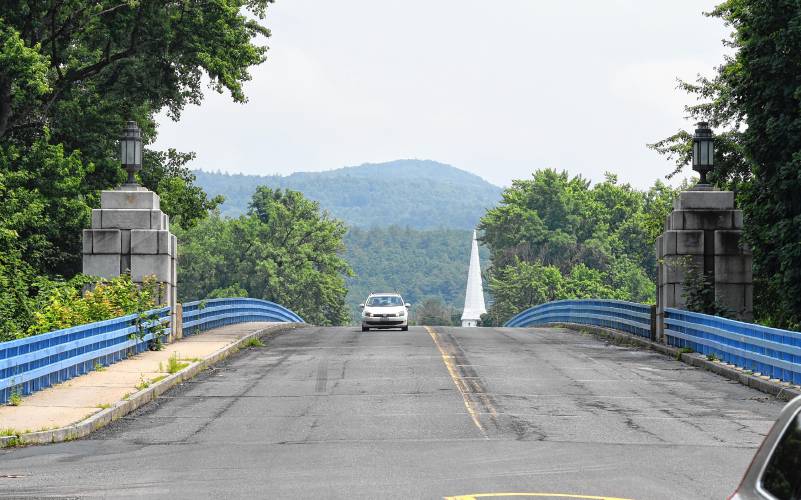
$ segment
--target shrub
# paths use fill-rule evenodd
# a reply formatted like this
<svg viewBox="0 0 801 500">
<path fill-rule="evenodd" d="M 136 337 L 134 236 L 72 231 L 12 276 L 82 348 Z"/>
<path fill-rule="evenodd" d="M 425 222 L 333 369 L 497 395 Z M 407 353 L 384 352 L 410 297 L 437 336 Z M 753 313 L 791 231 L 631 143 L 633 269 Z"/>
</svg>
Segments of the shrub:
<svg viewBox="0 0 801 500">
<path fill-rule="evenodd" d="M 38 303 L 31 322 L 26 331 L 27 336 L 44 333 L 60 329 L 146 311 L 155 307 L 160 291 L 158 283 L 152 278 L 148 278 L 141 287 L 131 281 L 128 274 L 110 280 L 102 279 L 97 280 L 84 276 L 80 276 L 67 282 L 55 283 L 40 293 L 37 299 Z M 81 289 L 87 289 L 82 294 Z"/>
</svg>

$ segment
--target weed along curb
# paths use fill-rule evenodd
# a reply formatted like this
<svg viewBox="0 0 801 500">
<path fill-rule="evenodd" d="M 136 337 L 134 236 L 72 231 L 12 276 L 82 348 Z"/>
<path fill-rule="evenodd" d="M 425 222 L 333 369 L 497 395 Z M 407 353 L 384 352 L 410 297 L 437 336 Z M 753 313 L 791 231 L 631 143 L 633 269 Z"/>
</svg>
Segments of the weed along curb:
<svg viewBox="0 0 801 500">
<path fill-rule="evenodd" d="M 716 361 L 707 359 L 699 354 L 687 352 L 676 348 L 648 340 L 620 331 L 600 327 L 569 323 L 555 323 L 550 326 L 561 326 L 582 333 L 589 333 L 604 338 L 612 339 L 623 344 L 635 345 L 642 348 L 650 349 L 695 367 L 701 368 L 760 391 L 774 396 L 778 399 L 789 401 L 795 397 L 801 395 L 801 390 L 785 384 L 754 375 L 745 370 Z"/>
<path fill-rule="evenodd" d="M 38 444 L 46 444 L 70 441 L 84 437 L 154 400 L 171 388 L 183 382 L 191 379 L 210 366 L 223 360 L 234 354 L 250 343 L 254 343 L 261 337 L 273 331 L 296 328 L 300 324 L 292 323 L 278 323 L 251 333 L 191 364 L 185 368 L 158 381 L 130 395 L 127 399 L 118 401 L 107 408 L 81 421 L 71 425 L 51 430 L 23 433 L 18 435 L 0 436 L 0 448 Z"/>
</svg>

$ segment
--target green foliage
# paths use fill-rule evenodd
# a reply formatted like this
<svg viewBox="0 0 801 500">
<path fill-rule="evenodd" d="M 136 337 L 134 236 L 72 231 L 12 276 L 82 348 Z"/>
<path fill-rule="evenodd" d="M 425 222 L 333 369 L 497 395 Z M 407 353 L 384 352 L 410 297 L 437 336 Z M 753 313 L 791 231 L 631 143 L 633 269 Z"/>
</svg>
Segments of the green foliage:
<svg viewBox="0 0 801 500">
<path fill-rule="evenodd" d="M 81 294 L 81 288 L 93 282 L 88 277 L 80 276 L 63 285 L 59 284 L 41 291 L 39 305 L 33 315 L 33 320 L 26 333 L 32 335 L 122 316 L 135 313 L 142 313 L 156 306 L 156 295 L 152 282 L 140 288 L 132 282 L 128 274 L 112 280 L 98 280 L 93 287 Z"/>
<path fill-rule="evenodd" d="M 60 284 L 60 277 L 74 277 L 80 270 L 81 230 L 89 225 L 90 209 L 98 204 L 98 191 L 116 186 L 125 178 L 117 158 L 117 139 L 125 121 L 134 118 L 143 128 L 146 143 L 155 138 L 155 115 L 165 109 L 176 119 L 185 105 L 201 103 L 203 74 L 217 91 L 228 90 L 235 101 L 245 101 L 242 84 L 249 79 L 248 68 L 263 61 L 266 49 L 253 43 L 256 37 L 270 34 L 260 23 L 271 0 L 221 0 L 215 3 L 101 2 L 48 0 L 41 2 L 3 2 L 0 24 L 0 317 L 3 339 L 27 335 L 41 294 Z M 161 194 L 163 207 L 176 225 L 190 227 L 221 202 L 220 198 L 208 199 L 184 164 L 192 155 L 169 152 L 146 151 L 141 177 L 144 185 Z M 54 317 L 41 323 L 67 323 L 71 321 Z"/>
<path fill-rule="evenodd" d="M 417 229 L 454 228 L 472 230 L 486 207 L 494 205 L 498 201 L 501 189 L 488 183 L 479 177 L 451 166 L 431 161 L 413 160 L 399 160 L 380 164 L 370 164 L 322 172 L 299 172 L 286 176 L 264 176 L 236 175 L 196 171 L 197 182 L 207 192 L 225 196 L 226 200 L 221 209 L 223 216 L 236 217 L 246 212 L 250 198 L 258 185 L 300 191 L 308 198 L 316 201 L 349 226 L 367 228 L 375 226 L 385 227 L 389 224 Z"/>
<path fill-rule="evenodd" d="M 351 228 L 345 237 L 346 259 L 353 268 L 354 275 L 347 280 L 348 291 L 347 300 L 353 321 L 357 321 L 360 316 L 358 305 L 363 302 L 371 291 L 399 291 L 407 302 L 413 303 L 414 310 L 427 299 L 441 298 L 444 308 L 461 308 L 463 304 L 472 234 L 469 230 L 451 229 L 419 230 L 392 226 L 384 228 L 373 228 L 369 229 Z M 481 248 L 482 258 L 487 259 L 486 250 Z"/>
<path fill-rule="evenodd" d="M 411 312 L 410 317 L 415 325 L 442 326 L 449 326 L 460 325 L 461 310 L 453 305 L 445 304 L 441 298 L 437 297 L 430 297 L 425 299 L 419 304 L 414 307 Z"/>
<path fill-rule="evenodd" d="M 185 165 L 195 157 L 194 153 L 180 153 L 172 148 L 165 152 L 157 151 L 146 151 L 145 160 L 148 168 L 143 169 L 141 176 L 142 183 L 160 194 L 160 206 L 163 211 L 171 216 L 171 224 L 186 228 L 192 227 L 200 220 L 206 217 L 208 213 L 214 211 L 225 199 L 221 196 L 215 196 L 210 199 L 202 189 L 195 184 L 196 177 Z"/>
<path fill-rule="evenodd" d="M 655 296 L 655 262 L 653 244 L 672 205 L 674 190 L 660 181 L 646 192 L 637 191 L 627 184 L 619 184 L 615 175 L 607 174 L 606 180 L 593 186 L 581 177 L 570 178 L 566 172 L 539 170 L 528 180 L 514 180 L 512 187 L 504 192 L 501 204 L 487 211 L 479 226 L 484 232 L 482 239 L 491 249 L 491 265 L 488 271 L 488 284 L 494 300 L 485 319 L 485 324 L 500 324 L 513 315 L 531 306 L 559 299 L 603 298 L 653 303 Z"/>
<path fill-rule="evenodd" d="M 72 274 L 80 259 L 80 241 L 81 229 L 88 226 L 90 210 L 85 199 L 81 198 L 79 186 L 84 182 L 87 172 L 78 153 L 66 154 L 62 145 L 53 145 L 48 142 L 50 135 L 48 131 L 26 147 L 0 142 L 0 233 L 0 250 L 4 254 L 13 253 L 36 274 L 63 275 Z"/>
<path fill-rule="evenodd" d="M 244 289 L 237 283 L 235 283 L 221 288 L 217 288 L 213 290 L 206 295 L 206 299 L 228 298 L 243 297 L 248 297 L 248 292 Z"/>
<path fill-rule="evenodd" d="M 150 387 L 151 383 L 150 381 L 146 380 L 142 374 L 140 374 L 140 378 L 139 382 L 135 385 L 136 389 L 140 391 L 146 389 Z"/>
<path fill-rule="evenodd" d="M 22 397 L 20 393 L 15 391 L 10 394 L 8 401 L 8 405 L 13 406 L 20 406 L 22 402 Z"/>
<path fill-rule="evenodd" d="M 756 321 L 778 327 L 793 328 L 801 327 L 801 247 L 797 236 L 801 231 L 801 197 L 801 98 L 801 38 L 798 27 L 801 22 L 801 5 L 795 0 L 762 1 L 758 0 L 726 0 L 719 5 L 708 15 L 722 19 L 733 29 L 730 38 L 723 42 L 735 52 L 725 59 L 712 78 L 699 78 L 696 83 L 681 83 L 684 89 L 700 101 L 687 109 L 691 116 L 709 122 L 720 130 L 716 142 L 715 169 L 711 177 L 717 186 L 735 189 L 746 219 L 745 232 L 754 256 L 754 305 Z M 655 149 L 676 159 L 677 171 L 688 163 L 690 133 L 681 132 L 654 145 Z"/>
<path fill-rule="evenodd" d="M 180 361 L 177 353 L 173 353 L 168 359 L 167 363 L 166 370 L 169 374 L 174 374 L 189 366 L 189 363 L 183 362 Z"/>
<path fill-rule="evenodd" d="M 204 299 L 234 291 L 241 295 L 273 301 L 294 310 L 308 322 L 321 325 L 341 324 L 349 319 L 344 302 L 345 294 L 344 277 L 350 275 L 350 268 L 342 257 L 345 228 L 340 221 L 330 218 L 326 212 L 321 211 L 318 204 L 303 197 L 300 193 L 259 187 L 253 197 L 248 215 L 233 219 L 224 219 L 216 215 L 200 222 L 192 229 L 177 232 L 183 246 L 179 259 L 181 283 L 178 289 L 182 300 Z"/>
<path fill-rule="evenodd" d="M 720 305 L 715 296 L 714 276 L 710 273 L 704 273 L 703 270 L 688 263 L 689 259 L 683 261 L 676 264 L 684 267 L 683 296 L 687 310 L 696 312 L 724 317 L 731 317 L 731 311 Z"/>
<path fill-rule="evenodd" d="M 158 291 L 151 279 L 141 288 L 134 284 L 127 275 L 111 280 L 98 280 L 80 275 L 68 281 L 55 281 L 40 277 L 30 278 L 31 274 L 20 273 L 3 266 L 0 259 L 0 282 L 15 283 L 15 276 L 29 279 L 28 283 L 8 288 L 3 287 L 0 291 L 0 314 L 9 315 L 1 318 L 4 327 L 0 332 L 0 341 L 10 340 L 135 313 L 142 314 L 155 306 Z M 81 291 L 91 286 L 85 293 Z M 155 330 L 149 329 L 145 333 Z"/>
<path fill-rule="evenodd" d="M 255 348 L 264 347 L 265 345 L 261 340 L 260 338 L 256 337 L 251 337 L 241 345 L 245 348 Z"/>
</svg>

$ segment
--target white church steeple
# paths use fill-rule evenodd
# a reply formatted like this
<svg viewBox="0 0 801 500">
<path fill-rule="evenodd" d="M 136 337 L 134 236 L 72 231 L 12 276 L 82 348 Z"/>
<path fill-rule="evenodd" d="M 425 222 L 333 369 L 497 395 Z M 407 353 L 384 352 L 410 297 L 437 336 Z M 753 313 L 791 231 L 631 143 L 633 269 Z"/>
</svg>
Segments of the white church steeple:
<svg viewBox="0 0 801 500">
<path fill-rule="evenodd" d="M 471 253 L 463 313 L 461 317 L 462 327 L 476 327 L 481 318 L 482 314 L 486 313 L 483 291 L 480 263 L 476 231 L 473 232 Z"/>
</svg>

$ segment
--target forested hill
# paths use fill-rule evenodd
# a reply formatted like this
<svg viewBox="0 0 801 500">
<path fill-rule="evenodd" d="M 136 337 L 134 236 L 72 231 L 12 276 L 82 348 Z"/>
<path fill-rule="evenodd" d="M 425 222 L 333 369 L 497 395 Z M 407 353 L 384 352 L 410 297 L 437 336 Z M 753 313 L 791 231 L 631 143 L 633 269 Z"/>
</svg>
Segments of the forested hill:
<svg viewBox="0 0 801 500">
<path fill-rule="evenodd" d="M 238 216 L 245 211 L 256 186 L 263 185 L 300 191 L 307 197 L 320 202 L 321 207 L 328 210 L 351 227 L 369 227 L 393 225 L 421 229 L 443 228 L 456 229 L 473 229 L 484 212 L 498 202 L 502 190 L 477 176 L 449 165 L 428 160 L 397 160 L 391 162 L 348 167 L 322 172 L 299 172 L 286 176 L 263 176 L 195 171 L 198 184 L 210 195 L 222 194 L 226 199 L 221 209 L 223 216 Z"/>
<path fill-rule="evenodd" d="M 417 309 L 426 299 L 439 299 L 445 307 L 461 309 L 464 298 L 471 245 L 472 231 L 456 229 L 418 230 L 391 226 L 386 228 L 351 229 L 345 237 L 347 251 L 345 257 L 354 270 L 354 276 L 347 280 L 348 293 L 347 302 L 353 318 L 358 318 L 358 304 L 363 302 L 370 291 L 397 290 Z M 481 246 L 481 258 L 487 263 L 489 255 L 485 248 Z"/>
</svg>

